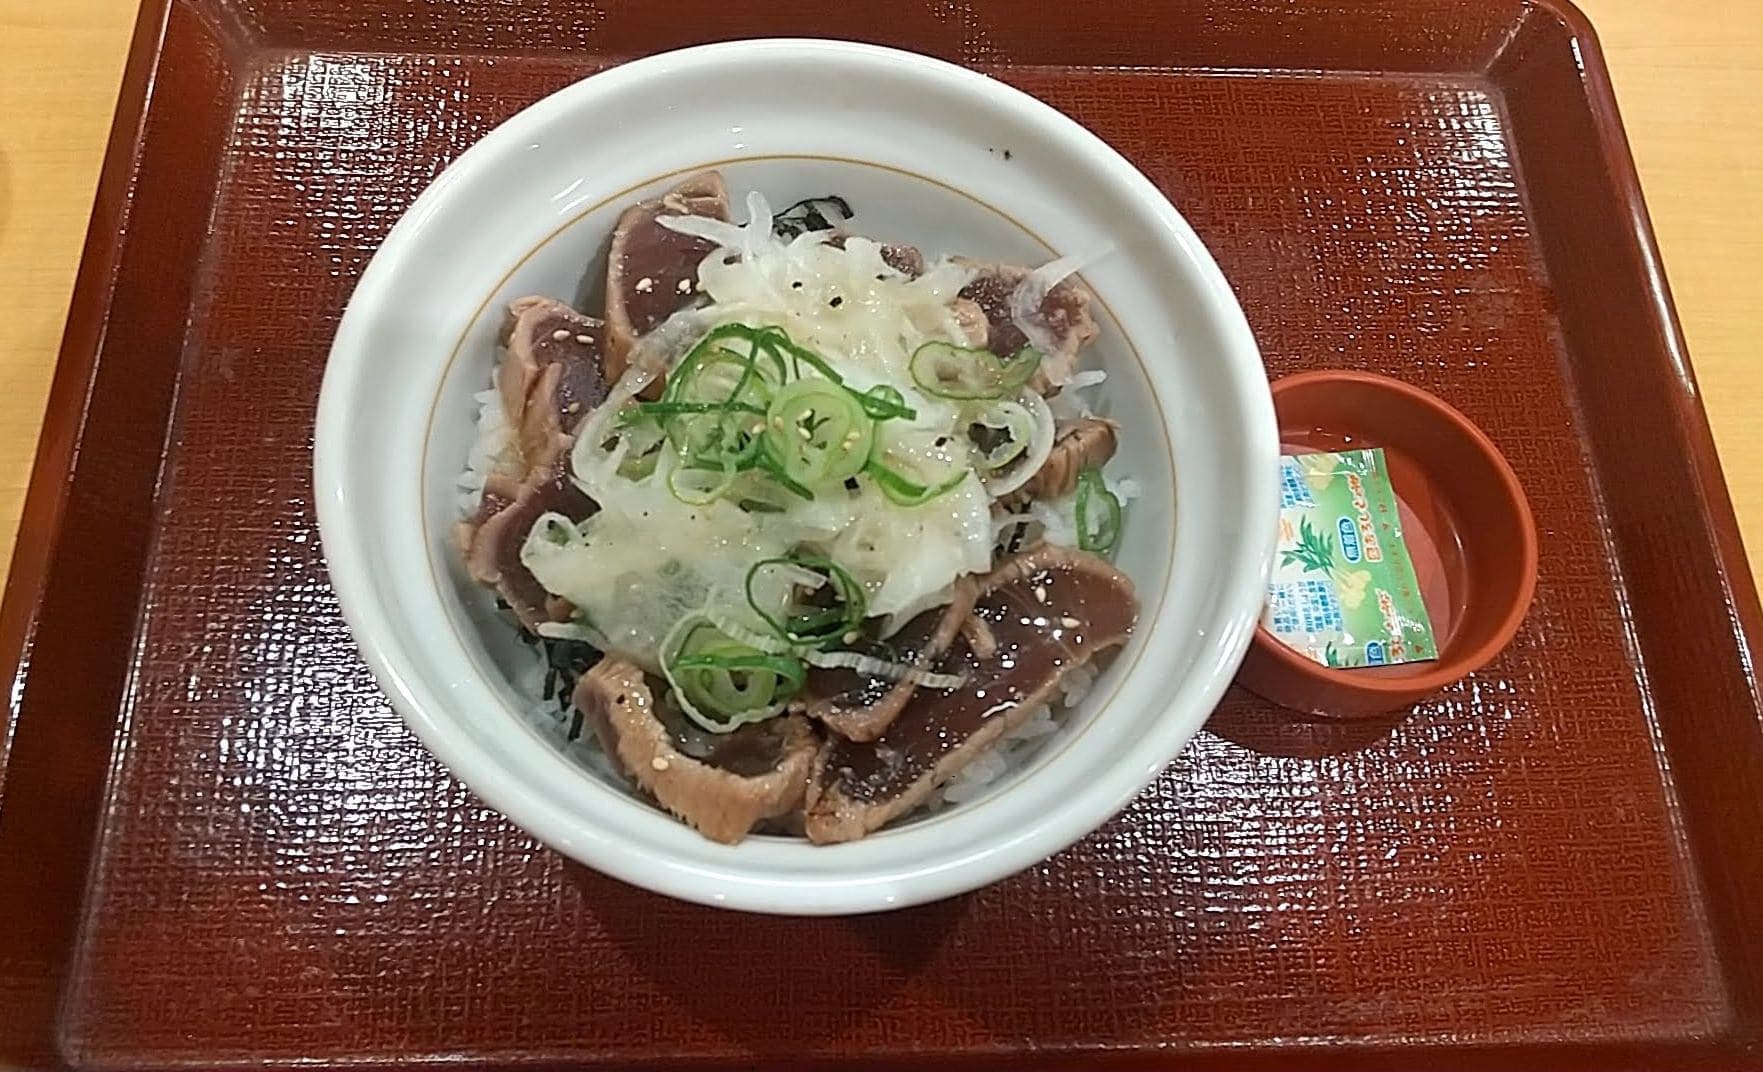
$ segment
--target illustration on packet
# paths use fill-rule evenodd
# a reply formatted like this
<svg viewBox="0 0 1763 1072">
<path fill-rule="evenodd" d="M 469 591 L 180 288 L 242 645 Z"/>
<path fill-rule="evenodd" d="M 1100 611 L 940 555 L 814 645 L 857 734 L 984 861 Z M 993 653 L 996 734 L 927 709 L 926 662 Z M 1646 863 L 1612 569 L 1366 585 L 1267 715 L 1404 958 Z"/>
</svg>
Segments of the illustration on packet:
<svg viewBox="0 0 1763 1072">
<path fill-rule="evenodd" d="M 1285 644 L 1321 664 L 1341 668 L 1395 664 L 1437 659 L 1436 642 L 1403 533 L 1396 497 L 1382 448 L 1281 457 L 1280 540 L 1263 624 Z"/>
</svg>

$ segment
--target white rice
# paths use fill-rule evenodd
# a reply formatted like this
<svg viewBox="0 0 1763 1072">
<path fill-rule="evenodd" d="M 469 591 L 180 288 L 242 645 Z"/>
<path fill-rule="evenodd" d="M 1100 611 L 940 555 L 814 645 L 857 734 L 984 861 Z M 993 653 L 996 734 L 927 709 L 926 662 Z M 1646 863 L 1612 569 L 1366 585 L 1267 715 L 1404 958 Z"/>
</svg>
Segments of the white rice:
<svg viewBox="0 0 1763 1072">
<path fill-rule="evenodd" d="M 1059 546 L 1076 548 L 1079 543 L 1076 516 L 1076 491 L 1062 498 L 1030 502 L 1025 514 L 1009 515 L 1020 521 L 1027 521 L 1031 526 L 1023 545 L 1039 540 Z M 1122 508 L 1122 527 L 1124 531 L 1131 503 L 1142 496 L 1142 486 L 1136 479 L 1103 473 L 1103 483 L 1118 499 Z M 998 526 L 1001 531 L 1007 529 L 1013 522 L 1000 519 Z"/>
<path fill-rule="evenodd" d="M 1061 701 L 1055 706 L 1043 704 L 1002 738 L 997 746 L 975 759 L 947 784 L 932 793 L 914 815 L 931 813 L 981 797 L 994 784 L 1030 762 L 1059 730 L 1065 714 L 1089 693 L 1096 676 L 1088 666 L 1071 671 L 1061 684 Z M 573 741 L 567 739 L 574 712 L 560 712 L 557 703 L 544 696 L 548 664 L 542 649 L 532 647 L 530 663 L 524 663 L 511 684 L 528 702 L 519 713 L 542 738 L 557 746 L 567 757 L 608 783 L 630 791 L 627 780 L 621 776 L 593 733 L 584 731 Z M 487 477 L 512 461 L 514 442 L 493 377 L 491 388 L 475 393 L 477 434 L 468 452 L 466 467 L 456 481 L 460 517 L 476 513 Z M 1048 542 L 1071 546 L 1077 545 L 1073 504 L 1069 499 L 1032 507 Z M 1142 493 L 1138 482 L 1129 478 L 1104 478 L 1124 506 Z M 1079 389 L 1101 382 L 1073 380 Z"/>
<path fill-rule="evenodd" d="M 1048 405 L 1057 420 L 1066 421 L 1098 415 L 1101 400 L 1096 397 L 1095 391 L 1106 379 L 1106 373 L 1101 370 L 1083 370 L 1075 373 L 1061 388 L 1058 394 L 1048 401 Z"/>
<path fill-rule="evenodd" d="M 456 482 L 459 512 L 462 517 L 468 517 L 477 510 L 487 477 L 510 461 L 513 445 L 512 430 L 507 420 L 500 396 L 492 378 L 492 387 L 474 394 L 473 398 L 478 408 L 476 419 L 477 435 L 468 451 L 467 466 Z"/>
<path fill-rule="evenodd" d="M 520 716 L 540 737 L 554 746 L 572 761 L 608 783 L 628 790 L 628 783 L 618 772 L 610 758 L 601 747 L 597 736 L 585 727 L 574 741 L 569 739 L 569 731 L 574 721 L 574 712 L 560 709 L 558 702 L 546 698 L 544 693 L 549 667 L 544 653 L 537 647 L 523 649 L 531 654 L 530 662 L 525 660 L 512 684 L 516 691 L 526 702 L 519 710 Z"/>
</svg>

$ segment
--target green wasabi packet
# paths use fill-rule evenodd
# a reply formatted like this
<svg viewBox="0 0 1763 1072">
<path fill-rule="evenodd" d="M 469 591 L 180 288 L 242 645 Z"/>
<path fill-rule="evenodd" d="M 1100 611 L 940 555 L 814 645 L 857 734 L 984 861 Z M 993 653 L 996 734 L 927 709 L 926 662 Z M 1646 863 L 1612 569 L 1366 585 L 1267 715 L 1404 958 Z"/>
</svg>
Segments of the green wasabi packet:
<svg viewBox="0 0 1763 1072">
<path fill-rule="evenodd" d="M 1286 645 L 1323 665 L 1346 668 L 1436 660 L 1436 642 L 1404 536 L 1382 448 L 1281 457 L 1281 535 L 1263 625 Z"/>
</svg>

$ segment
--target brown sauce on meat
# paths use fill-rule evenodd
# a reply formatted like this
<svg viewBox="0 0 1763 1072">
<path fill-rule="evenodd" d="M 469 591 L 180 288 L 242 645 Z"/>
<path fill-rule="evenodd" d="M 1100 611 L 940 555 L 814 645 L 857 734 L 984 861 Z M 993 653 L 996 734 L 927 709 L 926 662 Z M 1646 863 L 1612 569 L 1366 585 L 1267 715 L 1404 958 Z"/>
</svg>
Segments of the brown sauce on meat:
<svg viewBox="0 0 1763 1072">
<path fill-rule="evenodd" d="M 604 402 L 610 392 L 602 371 L 603 325 L 583 318 L 555 314 L 546 316 L 532 326 L 531 345 L 534 362 L 540 370 L 556 365 L 561 370 L 551 400 L 561 418 L 562 431 L 569 432 L 587 412 Z"/>
<path fill-rule="evenodd" d="M 596 511 L 596 505 L 567 475 L 567 459 L 559 456 L 545 475 L 535 474 L 512 500 L 498 491 L 486 490 L 481 512 L 494 501 L 502 504 L 490 521 L 495 524 L 478 532 L 476 541 L 491 540 L 492 544 L 473 554 L 487 554 L 494 571 L 499 577 L 498 587 L 503 597 L 524 621 L 542 620 L 550 616 L 546 610 L 550 595 L 520 560 L 520 552 L 535 521 L 545 513 L 557 513 L 579 523 Z"/>
<path fill-rule="evenodd" d="M 1028 272 L 1021 269 L 1007 269 L 994 266 L 985 268 L 958 293 L 960 297 L 973 301 L 985 314 L 989 329 L 987 349 L 999 355 L 1013 355 L 1030 341 L 1016 324 L 1011 312 L 1011 297 Z M 1064 347 L 1085 319 L 1086 297 L 1068 281 L 1058 284 L 1049 291 L 1035 315 L 1048 332 Z"/>
<path fill-rule="evenodd" d="M 727 734 L 715 734 L 705 731 L 692 722 L 670 702 L 665 701 L 655 704 L 655 713 L 680 752 L 708 765 L 742 777 L 757 777 L 775 770 L 787 748 L 786 719 L 776 719 L 745 725 Z M 668 692 L 664 682 L 651 679 L 653 696 L 664 696 Z"/>
<path fill-rule="evenodd" d="M 966 685 L 947 691 L 922 688 L 878 741 L 862 744 L 834 740 L 829 746 L 826 768 L 830 779 L 847 797 L 872 804 L 904 793 L 989 720 L 1035 698 L 1070 665 L 1081 664 L 1130 632 L 1137 611 L 1131 595 L 1108 577 L 1063 564 L 1049 565 L 981 596 L 975 607 L 998 646 L 987 658 L 976 654 L 966 638 L 958 639 L 938 666 L 939 671 L 966 675 Z"/>
<path fill-rule="evenodd" d="M 657 216 L 678 214 L 658 203 L 645 209 L 646 219 L 632 220 L 625 235 L 620 264 L 613 266 L 613 277 L 621 286 L 621 295 L 632 332 L 638 336 L 645 334 L 696 298 L 697 266 L 717 247 L 707 240 L 673 231 L 655 222 Z"/>
<path fill-rule="evenodd" d="M 894 681 L 844 668 L 814 668 L 809 671 L 806 692 L 810 696 L 835 702 L 839 707 L 847 709 L 867 707 L 879 702 L 893 689 Z M 915 616 L 885 641 L 874 636 L 873 627 L 850 649 L 888 662 L 917 665 L 931 642 L 944 613 L 944 608 L 938 607 Z"/>
</svg>

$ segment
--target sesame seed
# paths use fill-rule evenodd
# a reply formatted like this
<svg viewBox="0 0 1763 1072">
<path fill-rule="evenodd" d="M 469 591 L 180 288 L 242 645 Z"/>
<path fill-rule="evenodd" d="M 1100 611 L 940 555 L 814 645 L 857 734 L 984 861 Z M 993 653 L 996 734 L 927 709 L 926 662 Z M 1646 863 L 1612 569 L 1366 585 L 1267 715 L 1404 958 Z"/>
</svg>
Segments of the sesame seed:
<svg viewBox="0 0 1763 1072">
<path fill-rule="evenodd" d="M 592 344 L 594 340 L 591 336 L 584 334 L 579 334 L 574 337 L 576 342 L 583 345 L 588 345 Z"/>
<path fill-rule="evenodd" d="M 843 634 L 842 641 L 848 644 L 855 643 L 860 637 L 860 633 L 854 630 Z"/>
<path fill-rule="evenodd" d="M 652 291 L 654 287 L 654 282 L 652 278 L 648 277 L 643 277 L 636 282 L 634 289 L 640 293 L 648 293 Z"/>
<path fill-rule="evenodd" d="M 1034 589 L 1034 594 L 1038 602 L 1045 603 L 1048 595 L 1047 588 L 1043 585 L 1036 585 Z"/>
<path fill-rule="evenodd" d="M 1073 629 L 1077 628 L 1082 624 L 1079 619 L 1068 616 L 1063 616 L 1060 620 L 1061 625 L 1069 629 Z"/>
<path fill-rule="evenodd" d="M 565 329 L 557 329 L 552 334 L 552 338 L 557 341 L 563 341 L 568 339 L 571 333 Z"/>
<path fill-rule="evenodd" d="M 801 439 L 808 440 L 812 438 L 812 434 L 809 428 L 800 425 L 798 429 Z"/>
<path fill-rule="evenodd" d="M 791 284 L 792 289 L 802 289 L 803 285 L 802 281 L 793 281 Z"/>
<path fill-rule="evenodd" d="M 670 765 L 668 759 L 658 756 L 651 759 L 651 767 L 656 771 L 664 771 L 668 769 Z"/>
<path fill-rule="evenodd" d="M 581 403 L 577 401 L 569 404 L 566 411 L 571 414 L 578 412 L 581 408 Z"/>
<path fill-rule="evenodd" d="M 837 308 L 843 304 L 843 298 L 840 296 L 835 296 L 828 301 L 829 307 Z"/>
</svg>

